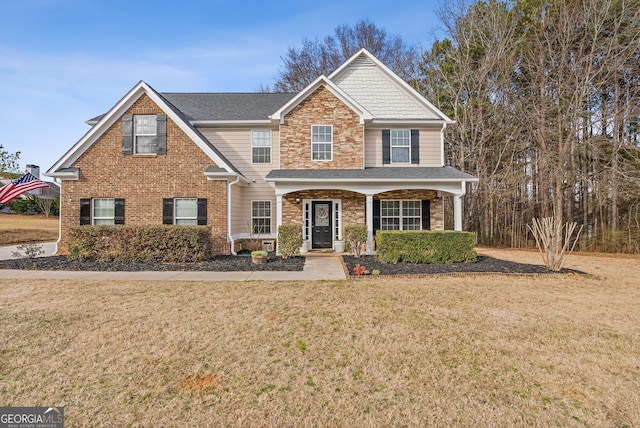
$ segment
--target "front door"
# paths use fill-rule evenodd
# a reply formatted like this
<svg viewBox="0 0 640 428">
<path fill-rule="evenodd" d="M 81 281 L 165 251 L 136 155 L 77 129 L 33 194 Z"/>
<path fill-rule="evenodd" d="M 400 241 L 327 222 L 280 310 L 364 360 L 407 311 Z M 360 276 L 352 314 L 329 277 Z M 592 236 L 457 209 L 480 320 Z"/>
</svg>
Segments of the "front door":
<svg viewBox="0 0 640 428">
<path fill-rule="evenodd" d="M 312 248 L 332 248 L 332 232 L 331 219 L 332 218 L 331 211 L 332 203 L 329 201 L 314 201 L 312 204 Z"/>
</svg>

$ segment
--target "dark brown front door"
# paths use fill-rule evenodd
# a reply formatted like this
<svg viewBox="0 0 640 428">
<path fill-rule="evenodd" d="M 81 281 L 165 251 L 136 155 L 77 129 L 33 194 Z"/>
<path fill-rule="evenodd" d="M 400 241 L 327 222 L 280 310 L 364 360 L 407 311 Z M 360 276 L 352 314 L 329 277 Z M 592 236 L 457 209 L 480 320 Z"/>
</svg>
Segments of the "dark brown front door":
<svg viewBox="0 0 640 428">
<path fill-rule="evenodd" d="M 332 233 L 331 218 L 332 220 L 331 209 L 332 205 L 330 201 L 314 201 L 312 204 L 312 248 L 332 248 Z"/>
</svg>

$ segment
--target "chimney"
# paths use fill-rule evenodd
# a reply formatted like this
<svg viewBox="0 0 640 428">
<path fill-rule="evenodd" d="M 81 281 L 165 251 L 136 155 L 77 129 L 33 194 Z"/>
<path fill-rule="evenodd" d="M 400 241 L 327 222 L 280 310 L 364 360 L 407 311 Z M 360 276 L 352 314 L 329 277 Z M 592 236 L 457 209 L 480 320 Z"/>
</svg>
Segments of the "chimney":
<svg viewBox="0 0 640 428">
<path fill-rule="evenodd" d="M 40 167 L 37 165 L 28 164 L 27 166 L 26 164 L 26 172 L 30 173 L 34 176 L 39 179 L 40 177 Z M 31 194 L 38 195 L 42 194 L 42 188 L 37 188 L 27 193 Z"/>
</svg>

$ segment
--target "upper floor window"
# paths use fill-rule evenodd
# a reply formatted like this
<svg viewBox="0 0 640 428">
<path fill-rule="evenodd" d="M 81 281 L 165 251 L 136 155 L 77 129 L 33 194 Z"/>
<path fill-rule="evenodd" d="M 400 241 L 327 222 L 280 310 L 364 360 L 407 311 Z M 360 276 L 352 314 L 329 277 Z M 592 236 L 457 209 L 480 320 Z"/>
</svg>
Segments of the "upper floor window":
<svg viewBox="0 0 640 428">
<path fill-rule="evenodd" d="M 420 164 L 419 145 L 419 129 L 396 129 L 392 130 L 386 129 L 382 131 L 382 164 Z"/>
<path fill-rule="evenodd" d="M 252 133 L 252 163 L 271 163 L 271 130 L 253 130 Z"/>
<path fill-rule="evenodd" d="M 162 114 L 154 115 L 137 115 L 125 114 L 122 118 L 122 152 L 124 155 L 137 154 L 157 154 L 162 155 L 166 154 L 166 115 Z"/>
<path fill-rule="evenodd" d="M 311 144 L 312 160 L 317 161 L 332 161 L 332 125 L 313 125 L 312 128 Z"/>
<path fill-rule="evenodd" d="M 157 126 L 156 115 L 134 115 L 134 153 L 142 154 L 157 153 Z"/>
<path fill-rule="evenodd" d="M 411 158 L 410 130 L 391 130 L 391 139 L 390 143 L 391 155 L 391 163 L 409 163 Z"/>
</svg>

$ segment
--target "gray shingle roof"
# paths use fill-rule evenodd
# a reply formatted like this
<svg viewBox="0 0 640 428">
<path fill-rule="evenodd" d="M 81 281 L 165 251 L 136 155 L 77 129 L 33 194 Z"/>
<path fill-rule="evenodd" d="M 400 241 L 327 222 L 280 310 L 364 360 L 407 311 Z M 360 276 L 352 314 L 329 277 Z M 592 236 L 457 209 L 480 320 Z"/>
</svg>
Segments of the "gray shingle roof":
<svg viewBox="0 0 640 428">
<path fill-rule="evenodd" d="M 163 97 L 177 108 L 189 121 L 232 120 L 266 120 L 296 94 L 290 93 L 160 93 Z"/>
<path fill-rule="evenodd" d="M 478 178 L 448 166 L 446 167 L 374 167 L 356 170 L 336 170 L 332 169 L 314 170 L 272 170 L 266 177 L 267 181 L 292 180 L 315 180 L 334 181 L 367 180 L 375 181 L 380 180 L 427 180 L 431 181 L 444 180 L 457 180 L 474 181 Z"/>
</svg>

